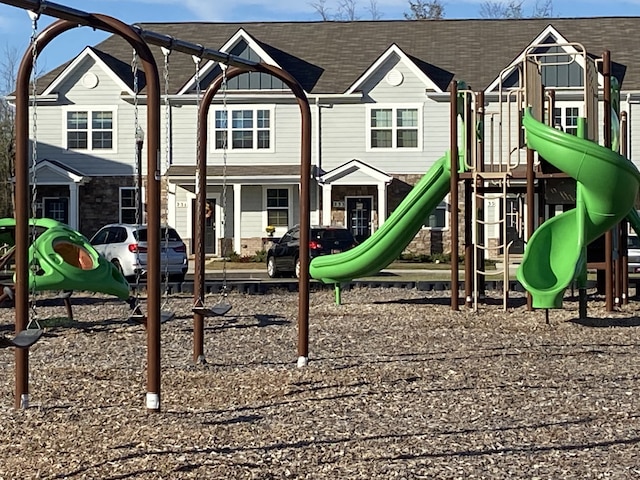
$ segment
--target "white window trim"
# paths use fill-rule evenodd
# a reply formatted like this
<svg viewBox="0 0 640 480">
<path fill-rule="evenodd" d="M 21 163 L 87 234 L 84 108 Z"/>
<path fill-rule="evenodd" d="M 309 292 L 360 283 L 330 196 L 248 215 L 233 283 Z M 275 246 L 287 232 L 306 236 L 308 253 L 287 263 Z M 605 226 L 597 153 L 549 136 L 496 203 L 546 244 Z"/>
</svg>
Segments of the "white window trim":
<svg viewBox="0 0 640 480">
<path fill-rule="evenodd" d="M 219 106 L 214 109 L 213 115 L 209 115 L 210 133 L 209 137 L 210 151 L 215 152 L 221 152 L 225 150 L 221 148 L 216 148 L 216 130 L 215 126 L 216 116 L 216 111 L 228 110 L 227 129 L 227 150 L 237 152 L 275 153 L 275 105 L 233 104 L 226 108 Z M 252 130 L 254 134 L 253 149 L 243 148 L 234 149 L 232 143 L 232 111 L 251 110 L 254 114 L 254 119 L 257 120 L 256 113 L 259 109 L 269 111 L 269 148 L 257 148 L 258 140 L 256 134 L 258 130 L 257 123 L 254 123 Z"/>
<path fill-rule="evenodd" d="M 290 185 L 264 185 L 262 194 L 263 200 L 263 207 L 262 224 L 263 224 L 261 232 L 266 236 L 266 228 L 268 225 L 267 194 L 267 189 L 286 189 L 288 192 L 288 206 L 287 210 L 288 214 L 289 222 L 291 222 L 293 209 L 292 205 L 293 203 L 293 187 Z M 275 229 L 274 236 L 279 237 L 285 234 L 288 230 L 295 225 L 291 224 L 285 227 L 280 226 Z"/>
<path fill-rule="evenodd" d="M 119 202 L 118 211 L 119 223 L 123 223 L 122 214 L 123 208 L 122 201 L 122 190 L 129 190 L 133 191 L 135 196 L 136 186 L 120 186 L 118 193 L 118 204 Z M 145 207 L 144 202 L 145 204 L 146 194 L 145 189 L 146 188 L 142 187 L 140 197 L 141 195 L 143 205 L 142 206 L 142 214 L 143 218 L 139 219 L 140 224 L 145 224 Z M 134 215 L 135 213 L 136 206 L 135 203 L 135 197 L 134 199 Z"/>
<path fill-rule="evenodd" d="M 375 104 L 368 104 L 366 107 L 365 129 L 366 143 L 366 152 L 383 152 L 387 151 L 406 152 L 422 151 L 423 137 L 423 104 L 418 103 L 408 104 L 395 104 L 377 103 Z M 393 121 L 392 130 L 392 142 L 393 146 L 388 148 L 371 147 L 371 111 L 375 109 L 393 109 L 392 117 Z M 417 147 L 397 147 L 397 137 L 396 133 L 398 128 L 396 122 L 397 117 L 395 112 L 399 109 L 416 109 L 418 122 L 417 127 Z"/>
<path fill-rule="evenodd" d="M 113 153 L 117 153 L 118 139 L 118 133 L 117 116 L 118 110 L 116 106 L 112 105 L 67 105 L 62 108 L 62 140 L 61 144 L 66 152 L 75 153 L 92 152 Z M 92 116 L 92 112 L 97 112 L 104 111 L 112 112 L 112 149 L 93 149 L 91 136 L 92 130 L 91 126 Z M 88 112 L 88 136 L 86 149 L 77 149 L 68 147 L 67 126 L 67 112 Z"/>
<path fill-rule="evenodd" d="M 444 226 L 440 227 L 431 227 L 423 225 L 421 230 L 426 231 L 448 231 L 450 227 L 450 216 L 451 208 L 450 197 L 448 194 L 440 203 L 439 201 L 437 208 L 440 204 L 444 204 L 445 210 L 444 222 Z M 425 217 L 425 222 L 428 221 L 428 217 Z"/>
<path fill-rule="evenodd" d="M 584 102 L 580 101 L 560 101 L 556 100 L 554 108 L 561 109 L 562 125 L 562 130 L 566 131 L 567 127 L 566 122 L 566 108 L 578 108 L 578 116 L 584 116 Z M 551 112 L 552 117 L 555 119 L 554 112 Z M 557 125 L 552 125 L 555 127 Z"/>
</svg>

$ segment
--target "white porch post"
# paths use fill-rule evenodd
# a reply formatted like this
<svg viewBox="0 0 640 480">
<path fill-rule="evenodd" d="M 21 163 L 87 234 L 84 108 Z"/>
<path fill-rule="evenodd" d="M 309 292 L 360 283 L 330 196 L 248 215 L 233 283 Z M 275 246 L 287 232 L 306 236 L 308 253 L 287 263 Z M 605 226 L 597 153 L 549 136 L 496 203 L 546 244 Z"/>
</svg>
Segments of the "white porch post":
<svg viewBox="0 0 640 480">
<path fill-rule="evenodd" d="M 387 201 L 386 188 L 387 184 L 383 182 L 378 184 L 378 228 L 383 224 L 386 219 L 387 205 Z"/>
<path fill-rule="evenodd" d="M 332 185 L 326 183 L 322 185 L 322 225 L 331 225 L 331 201 Z"/>
<path fill-rule="evenodd" d="M 242 208 L 241 199 L 242 185 L 233 183 L 233 193 L 234 197 L 233 206 L 233 217 L 234 221 L 233 236 L 233 246 L 235 253 L 242 254 L 241 247 L 241 212 Z"/>
<path fill-rule="evenodd" d="M 69 184 L 70 199 L 69 200 L 69 210 L 68 214 L 69 222 L 69 226 L 74 230 L 78 231 L 78 213 L 79 209 L 78 200 L 78 184 L 74 182 Z"/>
</svg>

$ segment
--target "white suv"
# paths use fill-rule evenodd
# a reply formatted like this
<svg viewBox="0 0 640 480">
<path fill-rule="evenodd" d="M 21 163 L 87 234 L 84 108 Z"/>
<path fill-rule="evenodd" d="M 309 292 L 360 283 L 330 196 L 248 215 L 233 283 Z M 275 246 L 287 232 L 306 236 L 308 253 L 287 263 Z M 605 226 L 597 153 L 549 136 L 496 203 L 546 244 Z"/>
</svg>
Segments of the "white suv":
<svg viewBox="0 0 640 480">
<path fill-rule="evenodd" d="M 629 234 L 627 243 L 628 253 L 628 273 L 640 273 L 640 240 L 637 235 Z"/>
<path fill-rule="evenodd" d="M 147 272 L 147 226 L 130 224 L 111 224 L 103 227 L 91 238 L 90 242 L 98 252 L 115 265 L 130 282 L 135 281 L 140 277 L 144 277 Z M 188 269 L 186 246 L 177 232 L 172 227 L 162 226 L 161 231 L 160 252 L 161 272 L 163 276 L 168 276 L 169 281 L 183 282 Z"/>
</svg>

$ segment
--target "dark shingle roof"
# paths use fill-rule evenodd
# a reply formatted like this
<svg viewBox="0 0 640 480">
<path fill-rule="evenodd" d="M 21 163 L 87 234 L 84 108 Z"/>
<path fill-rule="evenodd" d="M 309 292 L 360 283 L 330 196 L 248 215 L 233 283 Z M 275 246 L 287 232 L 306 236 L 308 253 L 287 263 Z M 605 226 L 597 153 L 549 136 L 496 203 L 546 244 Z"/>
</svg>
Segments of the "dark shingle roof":
<svg viewBox="0 0 640 480">
<path fill-rule="evenodd" d="M 621 75 L 626 90 L 640 90 L 640 62 L 636 60 L 635 47 L 640 44 L 640 17 L 603 17 L 599 18 L 492 20 L 477 19 L 465 20 L 325 22 L 215 23 L 160 23 L 140 24 L 142 28 L 219 50 L 241 27 L 286 70 L 295 76 L 309 93 L 343 93 L 394 43 L 408 55 L 441 87 L 445 87 L 453 76 L 477 90 L 486 88 L 510 62 L 514 59 L 550 24 L 569 41 L 582 43 L 591 55 L 600 56 L 606 49 L 611 51 L 615 74 Z M 190 79 L 194 71 L 193 61 L 189 55 L 176 52 L 171 55 L 170 89 L 175 93 Z M 111 36 L 95 48 L 129 65 L 131 56 L 131 47 L 117 36 Z M 159 47 L 151 46 L 161 73 L 163 57 Z M 58 69 L 41 79 L 46 86 L 54 77 Z"/>
</svg>

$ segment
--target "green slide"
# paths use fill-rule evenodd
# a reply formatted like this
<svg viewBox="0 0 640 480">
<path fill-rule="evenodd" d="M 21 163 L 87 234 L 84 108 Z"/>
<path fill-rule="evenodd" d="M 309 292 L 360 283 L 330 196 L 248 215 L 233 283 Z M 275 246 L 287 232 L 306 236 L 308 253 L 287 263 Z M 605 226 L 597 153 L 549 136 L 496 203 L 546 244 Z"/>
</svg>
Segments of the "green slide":
<svg viewBox="0 0 640 480">
<path fill-rule="evenodd" d="M 523 122 L 526 132 L 527 145 L 538 152 L 544 159 L 573 178 L 577 181 L 577 197 L 576 208 L 549 219 L 536 230 L 527 243 L 522 263 L 517 271 L 517 278 L 532 296 L 534 308 L 561 308 L 565 290 L 576 277 L 586 271 L 586 246 L 627 216 L 633 217 L 636 212 L 632 211 L 640 180 L 640 174 L 634 164 L 621 155 L 594 142 L 568 134 L 539 122 L 527 110 Z M 637 218 L 631 218 L 633 224 Z"/>
<path fill-rule="evenodd" d="M 350 250 L 341 253 L 317 257 L 310 262 L 310 276 L 325 283 L 336 283 L 347 282 L 353 279 L 375 274 L 395 260 L 406 247 L 423 225 L 427 216 L 444 199 L 450 188 L 450 155 L 448 152 L 432 166 L 401 203 L 376 232 L 362 243 Z"/>
</svg>

